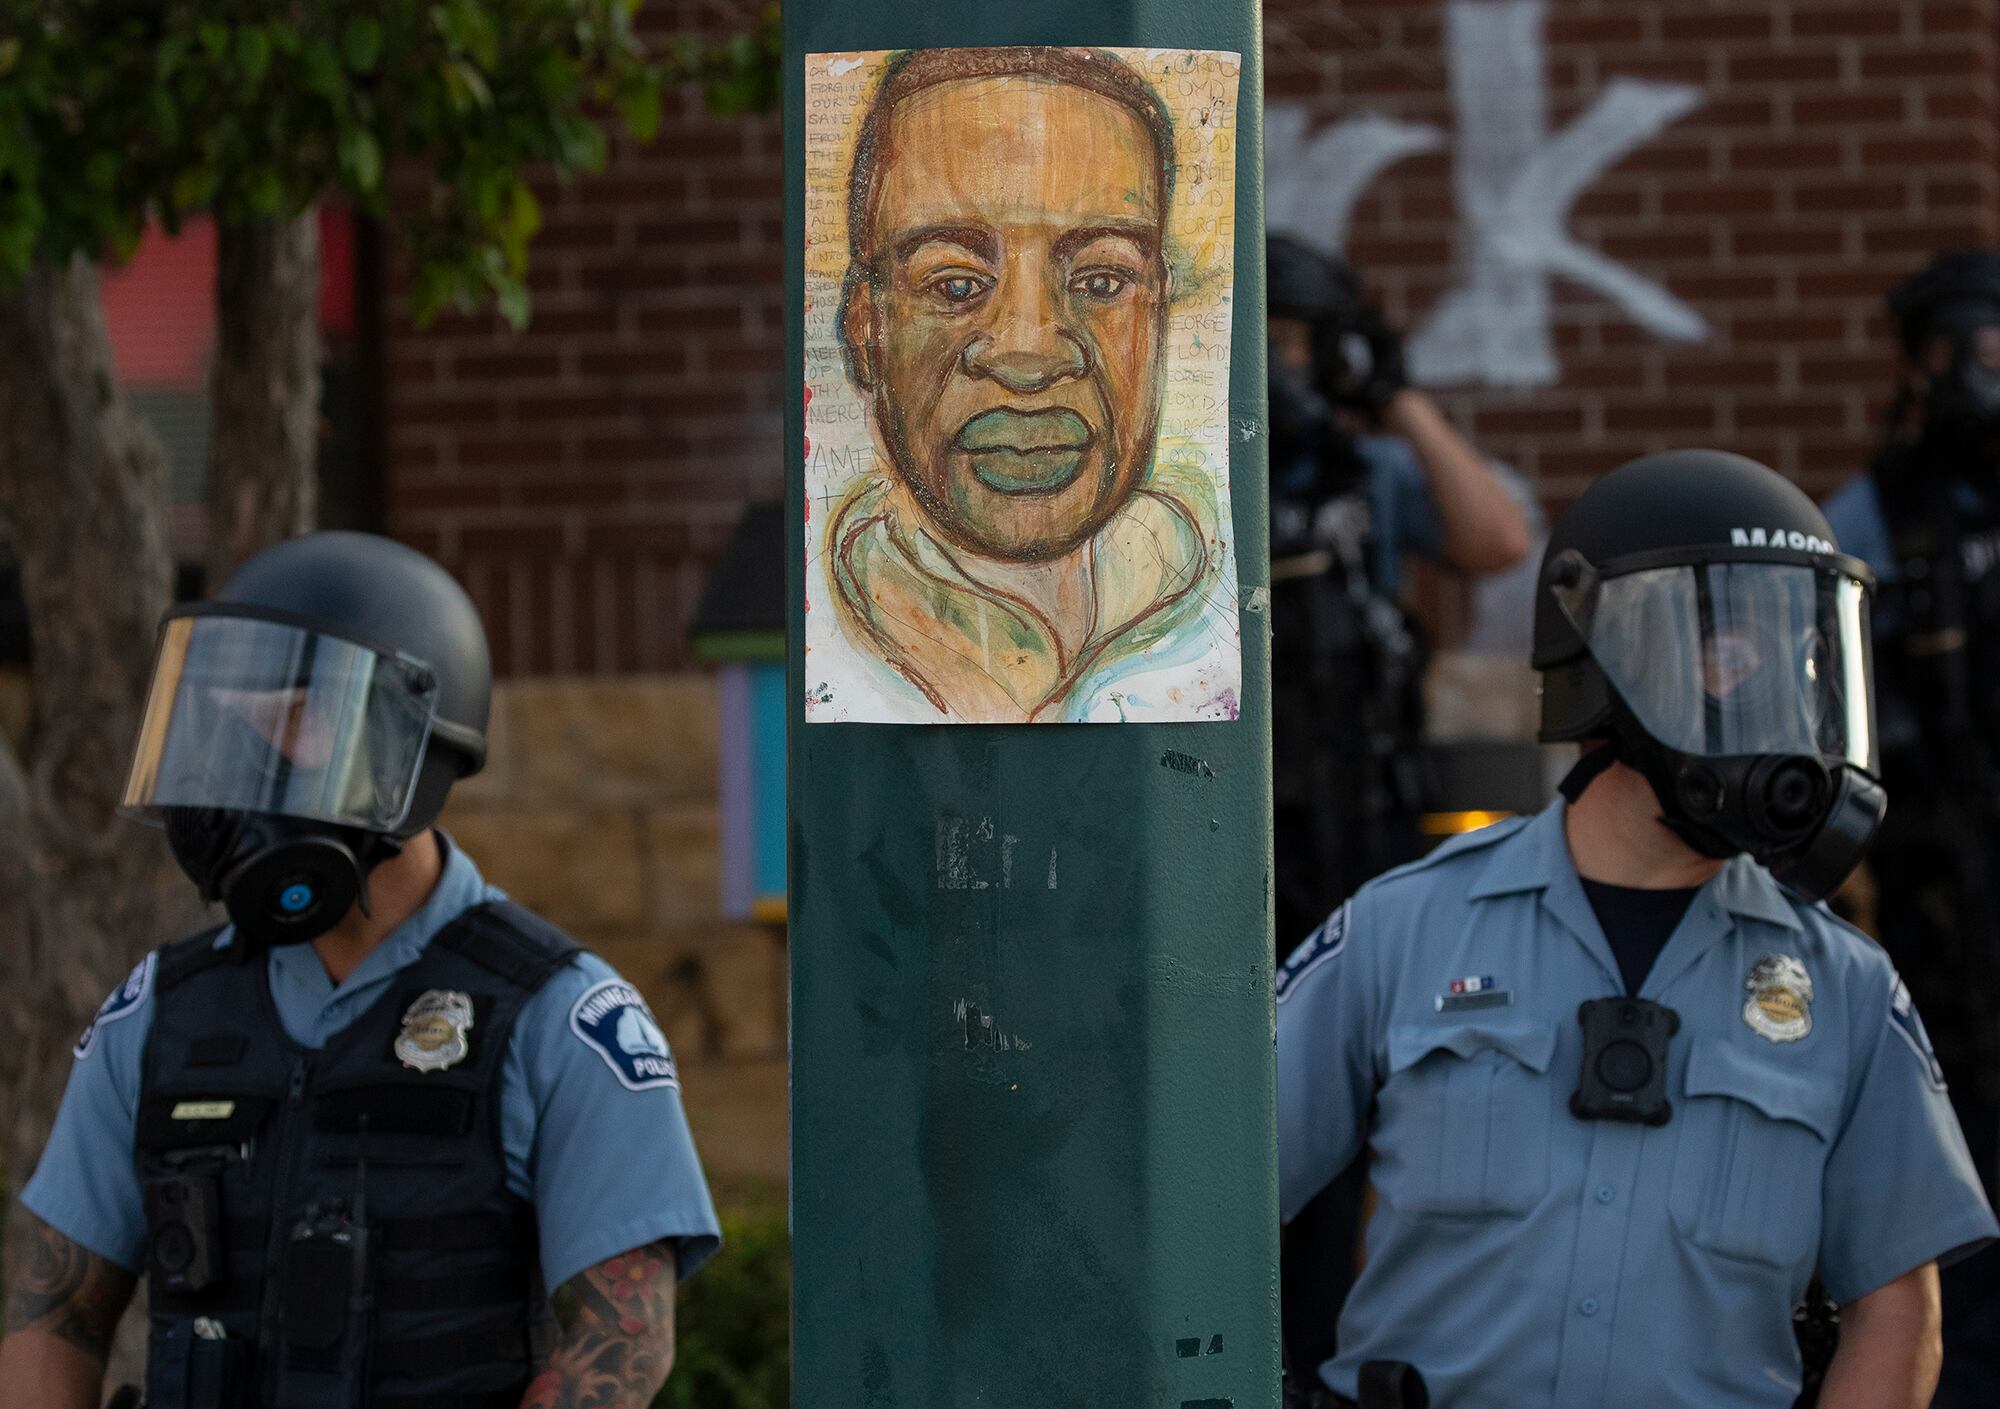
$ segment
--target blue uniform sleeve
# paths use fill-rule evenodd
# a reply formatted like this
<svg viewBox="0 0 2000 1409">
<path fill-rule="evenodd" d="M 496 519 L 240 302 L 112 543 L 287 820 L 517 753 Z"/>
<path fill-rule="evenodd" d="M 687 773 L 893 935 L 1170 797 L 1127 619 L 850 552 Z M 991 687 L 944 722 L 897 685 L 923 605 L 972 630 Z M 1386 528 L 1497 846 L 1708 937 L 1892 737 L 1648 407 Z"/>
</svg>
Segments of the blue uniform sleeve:
<svg viewBox="0 0 2000 1409">
<path fill-rule="evenodd" d="M 1379 435 L 1362 437 L 1358 445 L 1368 469 L 1372 515 L 1375 519 L 1378 587 L 1393 593 L 1400 578 L 1400 558 L 1407 552 L 1435 560 L 1442 559 L 1445 538 L 1442 514 L 1412 447 L 1402 439 Z"/>
<path fill-rule="evenodd" d="M 1880 1007 L 1879 1026 L 1850 1113 L 1830 1153 L 1824 1172 L 1824 1209 L 1819 1270 L 1830 1297 L 1843 1306 L 1929 1261 L 1951 1262 L 1976 1250 L 2000 1235 L 1946 1092 L 1943 1076 L 1908 991 L 1897 977 Z"/>
<path fill-rule="evenodd" d="M 1364 896 L 1342 906 L 1294 952 L 1277 973 L 1276 1001 L 1278 1131 L 1281 1217 L 1287 1223 L 1345 1167 L 1358 1151 L 1376 1087 L 1371 967 L 1365 953 L 1354 953 L 1355 927 L 1364 922 Z"/>
<path fill-rule="evenodd" d="M 1865 561 L 1880 579 L 1892 577 L 1896 568 L 1892 541 L 1873 475 L 1863 474 L 1848 481 L 1825 502 L 1824 511 L 1841 551 Z"/>
<path fill-rule="evenodd" d="M 537 1214 L 543 1275 L 551 1292 L 584 1269 L 636 1247 L 664 1239 L 675 1241 L 678 1273 L 687 1277 L 720 1246 L 720 1228 L 682 1107 L 675 1063 L 641 995 L 600 959 L 586 954 L 567 967 L 527 1004 L 517 1025 L 503 1076 L 503 1133 L 510 1186 L 532 1202 Z"/>
<path fill-rule="evenodd" d="M 20 1199 L 30 1212 L 66 1237 L 128 1270 L 137 1270 L 143 1261 L 147 1237 L 142 1193 L 134 1164 L 134 1142 L 144 1046 L 151 1025 L 156 956 L 150 954 L 105 1001 L 74 1048 L 72 1069 L 50 1138 Z"/>
</svg>

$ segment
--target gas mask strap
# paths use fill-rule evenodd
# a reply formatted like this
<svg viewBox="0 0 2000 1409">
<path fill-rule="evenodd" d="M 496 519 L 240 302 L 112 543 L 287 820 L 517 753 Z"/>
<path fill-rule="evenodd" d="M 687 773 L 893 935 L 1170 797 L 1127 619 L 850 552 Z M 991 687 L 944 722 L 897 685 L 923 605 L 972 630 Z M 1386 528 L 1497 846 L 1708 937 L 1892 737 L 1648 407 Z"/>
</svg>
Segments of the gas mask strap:
<svg viewBox="0 0 2000 1409">
<path fill-rule="evenodd" d="M 1574 805 L 1594 781 L 1619 760 L 1619 744 L 1615 734 L 1606 742 L 1584 752 L 1559 785 L 1559 791 L 1567 803 Z"/>
</svg>

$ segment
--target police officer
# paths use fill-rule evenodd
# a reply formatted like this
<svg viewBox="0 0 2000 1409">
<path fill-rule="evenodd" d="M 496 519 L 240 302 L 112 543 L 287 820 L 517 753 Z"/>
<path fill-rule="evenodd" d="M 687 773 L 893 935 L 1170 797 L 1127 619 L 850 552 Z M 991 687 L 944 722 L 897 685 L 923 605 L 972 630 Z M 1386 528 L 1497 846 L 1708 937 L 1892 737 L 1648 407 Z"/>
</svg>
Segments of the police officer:
<svg viewBox="0 0 2000 1409">
<path fill-rule="evenodd" d="M 1352 268 L 1288 236 L 1267 240 L 1274 669 L 1274 754 L 1278 764 L 1276 902 L 1280 934 L 1299 934 L 1363 881 L 1421 852 L 1417 821 L 1424 808 L 1416 762 L 1423 726 L 1421 686 L 1425 654 L 1417 627 L 1399 599 L 1405 556 L 1414 553 L 1471 575 L 1498 571 L 1521 559 L 1530 545 L 1526 519 L 1498 475 L 1423 392 L 1406 384 L 1401 339 L 1376 307 L 1365 300 Z"/>
<path fill-rule="evenodd" d="M 1879 935 L 1927 1015 L 1952 1097 L 1990 1198 L 1996 1192 L 1996 1147 L 2000 1147 L 2000 761 L 2000 252 L 1966 249 L 1938 256 L 1888 297 L 1902 352 L 1901 383 L 1884 443 L 1869 472 L 1847 483 L 1826 508 L 1842 543 L 1868 562 L 1881 581 L 1875 612 L 1883 774 L 1897 801 L 1871 854 Z M 1946 1363 L 1937 1403 L 1950 1409 L 1989 1404 L 2000 1378 L 2000 1258 L 1979 1258 L 1947 1270 L 1944 1278 Z"/>
<path fill-rule="evenodd" d="M 1405 555 L 1414 553 L 1472 574 L 1505 569 L 1528 550 L 1527 522 L 1496 474 L 1424 393 L 1405 384 L 1400 338 L 1377 309 L 1365 301 L 1352 268 L 1284 235 L 1267 240 L 1270 345 L 1275 904 L 1279 936 L 1293 939 L 1366 880 L 1421 853 L 1424 646 L 1418 626 L 1399 599 Z M 1333 1318 L 1346 1291 L 1364 1180 L 1352 1169 L 1287 1233 L 1284 1271 L 1286 1336 L 1298 1359 L 1315 1361 L 1329 1352 Z"/>
<path fill-rule="evenodd" d="M 151 953 L 106 1000 L 81 1040 L 53 1134 L 22 1199 L 36 1223 L 8 1296 L 8 1336 L 0 1351 L 0 1407 L 78 1409 L 98 1404 L 107 1343 L 140 1274 L 149 1282 L 146 1400 L 152 1409 L 481 1409 L 650 1402 L 671 1365 L 673 1287 L 718 1247 L 718 1228 L 680 1105 L 674 1061 L 639 992 L 545 921 L 510 902 L 433 823 L 452 785 L 484 761 L 491 675 L 485 635 L 472 603 L 444 570 L 409 548 L 369 535 L 323 532 L 279 544 L 246 563 L 215 600 L 168 614 L 124 805 L 163 826 L 175 860 L 230 923 Z M 561 1328 L 546 1325 L 547 1292 L 563 1288 Z"/>
<path fill-rule="evenodd" d="M 1816 903 L 1856 865 L 1884 807 L 1874 768 L 1865 566 L 1837 552 L 1824 517 L 1798 489 L 1757 463 L 1715 451 L 1650 455 L 1601 478 L 1556 523 L 1538 585 L 1534 662 L 1543 675 L 1543 739 L 1581 742 L 1585 752 L 1549 810 L 1474 833 L 1364 887 L 1297 950 L 1280 973 L 1277 1007 L 1281 1206 L 1288 1218 L 1366 1143 L 1379 1196 L 1363 1269 L 1340 1321 L 1340 1352 L 1317 1368 L 1333 1393 L 1355 1396 L 1366 1365 L 1415 1367 L 1442 1408 L 1626 1405 L 1789 1409 L 1802 1384 L 1790 1313 L 1816 1271 L 1843 1312 L 1842 1341 L 1824 1387 L 1825 1409 L 1926 1405 L 1937 1370 L 1938 1267 L 2000 1234 L 1980 1189 L 1914 1005 L 1882 951 Z"/>
</svg>

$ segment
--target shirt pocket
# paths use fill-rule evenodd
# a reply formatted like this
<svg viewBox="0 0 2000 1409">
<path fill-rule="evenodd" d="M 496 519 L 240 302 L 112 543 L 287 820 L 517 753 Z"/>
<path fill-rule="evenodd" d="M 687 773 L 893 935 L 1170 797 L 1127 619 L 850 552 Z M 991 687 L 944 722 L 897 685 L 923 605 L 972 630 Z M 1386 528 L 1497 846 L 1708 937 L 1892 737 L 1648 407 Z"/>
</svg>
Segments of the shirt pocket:
<svg viewBox="0 0 2000 1409">
<path fill-rule="evenodd" d="M 1793 1267 L 1812 1254 L 1818 1242 L 1823 1168 L 1837 1124 L 1841 1093 L 1837 1086 L 1808 1071 L 1787 1068 L 1724 1040 L 1698 1038 L 1690 1046 L 1683 1082 L 1684 1103 L 1674 1116 L 1681 1124 L 1668 1207 L 1676 1227 L 1685 1240 L 1714 1253 L 1777 1267 Z"/>
<path fill-rule="evenodd" d="M 1520 1216 L 1532 1210 L 1547 1193 L 1550 1178 L 1552 1098 L 1544 1078 L 1553 1057 L 1558 1035 L 1554 1025 L 1516 1021 L 1395 1025 L 1388 1033 L 1389 1079 L 1382 1090 L 1375 1143 L 1385 1162 L 1379 1174 L 1384 1197 L 1412 1216 L 1460 1217 Z"/>
</svg>

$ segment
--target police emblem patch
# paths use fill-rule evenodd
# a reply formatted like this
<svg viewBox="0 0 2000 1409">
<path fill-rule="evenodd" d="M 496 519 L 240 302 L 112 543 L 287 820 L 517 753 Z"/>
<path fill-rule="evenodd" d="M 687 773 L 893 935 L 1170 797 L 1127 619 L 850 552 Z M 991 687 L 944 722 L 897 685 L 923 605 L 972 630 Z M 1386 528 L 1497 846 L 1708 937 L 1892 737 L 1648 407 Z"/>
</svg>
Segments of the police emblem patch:
<svg viewBox="0 0 2000 1409">
<path fill-rule="evenodd" d="M 1745 986 L 1751 994 L 1743 1009 L 1743 1018 L 1750 1028 L 1774 1043 L 1791 1042 L 1804 1038 L 1811 1030 L 1811 1004 L 1815 995 L 1812 980 L 1801 962 L 1790 955 L 1766 954 L 1753 965 Z"/>
<path fill-rule="evenodd" d="M 1923 1065 L 1927 1081 L 1934 1091 L 1943 1092 L 1947 1089 L 1946 1079 L 1910 993 L 1903 980 L 1898 975 L 1891 997 L 1890 1021 L 1893 1027 Z"/>
<path fill-rule="evenodd" d="M 1346 943 L 1349 904 L 1343 904 L 1294 951 L 1277 972 L 1275 986 L 1275 1001 L 1283 1002 L 1298 982 L 1318 966 L 1335 958 L 1343 951 Z"/>
<path fill-rule="evenodd" d="M 570 1015 L 571 1030 L 586 1044 L 598 1052 L 625 1088 L 635 1091 L 678 1087 L 677 1068 L 661 1031 L 638 990 L 622 980 L 608 980 L 591 987 L 575 1002 Z"/>
<path fill-rule="evenodd" d="M 469 1054 L 469 1035 L 475 1015 L 471 998 L 463 992 L 448 990 L 428 990 L 411 1003 L 403 1017 L 402 1028 L 394 1044 L 394 1053 L 406 1067 L 424 1072 L 445 1070 L 466 1059 Z"/>
<path fill-rule="evenodd" d="M 125 980 L 107 996 L 73 1048 L 73 1058 L 80 1059 L 87 1057 L 94 1048 L 98 1035 L 107 1024 L 128 1016 L 138 1008 L 149 992 L 157 964 L 157 953 L 146 956 L 131 972 Z"/>
</svg>

